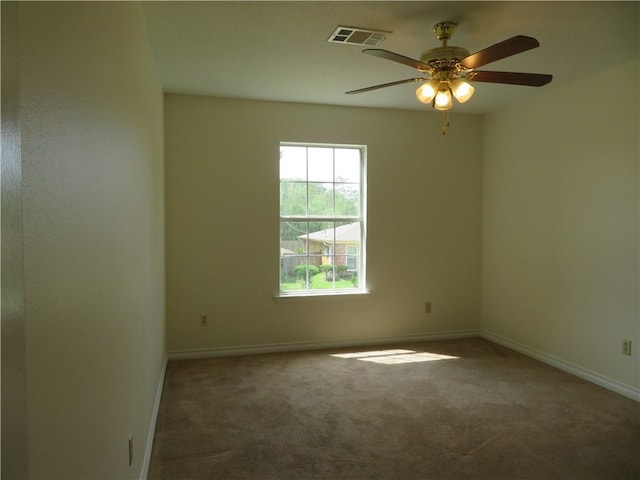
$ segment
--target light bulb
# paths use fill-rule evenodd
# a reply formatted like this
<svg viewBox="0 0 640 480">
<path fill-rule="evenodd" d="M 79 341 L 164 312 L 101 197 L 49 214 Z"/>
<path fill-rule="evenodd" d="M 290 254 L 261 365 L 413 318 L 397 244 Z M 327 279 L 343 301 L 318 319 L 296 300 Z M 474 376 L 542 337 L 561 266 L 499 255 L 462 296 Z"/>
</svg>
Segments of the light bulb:
<svg viewBox="0 0 640 480">
<path fill-rule="evenodd" d="M 451 82 L 451 86 L 453 94 L 460 103 L 464 103 L 470 99 L 473 95 L 475 88 L 470 84 L 462 80 L 458 79 Z"/>
<path fill-rule="evenodd" d="M 432 101 L 436 94 L 436 88 L 437 86 L 434 81 L 431 80 L 421 85 L 416 91 L 416 95 L 419 101 L 425 104 L 429 104 Z"/>
<path fill-rule="evenodd" d="M 441 82 L 438 89 L 434 102 L 434 108 L 438 110 L 444 111 L 450 109 L 453 105 L 453 101 L 451 91 L 448 82 Z"/>
</svg>

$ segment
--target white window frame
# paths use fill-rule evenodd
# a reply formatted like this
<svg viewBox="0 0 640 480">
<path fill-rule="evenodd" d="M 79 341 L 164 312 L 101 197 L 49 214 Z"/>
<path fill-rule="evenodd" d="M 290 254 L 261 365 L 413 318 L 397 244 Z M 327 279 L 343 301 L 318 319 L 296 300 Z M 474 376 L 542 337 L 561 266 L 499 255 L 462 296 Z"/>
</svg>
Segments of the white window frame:
<svg viewBox="0 0 640 480">
<path fill-rule="evenodd" d="M 367 230 L 366 221 L 367 204 L 366 199 L 367 183 L 366 179 L 367 149 L 366 145 L 309 143 L 293 142 L 280 142 L 280 147 L 287 146 L 312 148 L 357 149 L 360 153 L 360 181 L 359 216 L 329 216 L 289 215 L 279 215 L 278 229 L 280 238 L 280 226 L 283 221 L 320 222 L 360 222 L 360 244 L 358 248 L 358 266 L 357 270 L 358 280 L 358 286 L 352 288 L 314 289 L 309 288 L 297 290 L 281 290 L 282 254 L 279 255 L 278 284 L 279 298 L 292 297 L 308 297 L 346 295 L 369 293 L 366 287 L 366 234 Z M 312 256 L 309 251 L 305 251 L 307 259 Z M 280 191 L 280 167 L 279 170 L 279 187 Z M 279 212 L 282 210 L 278 201 Z"/>
</svg>

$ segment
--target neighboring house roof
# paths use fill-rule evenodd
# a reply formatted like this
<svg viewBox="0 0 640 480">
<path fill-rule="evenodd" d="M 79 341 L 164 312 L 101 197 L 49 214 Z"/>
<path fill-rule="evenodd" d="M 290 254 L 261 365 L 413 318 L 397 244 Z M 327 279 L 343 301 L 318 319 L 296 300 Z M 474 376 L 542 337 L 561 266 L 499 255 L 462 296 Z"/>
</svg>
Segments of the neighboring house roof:
<svg viewBox="0 0 640 480">
<path fill-rule="evenodd" d="M 333 243 L 335 232 L 335 239 L 336 243 L 351 243 L 349 242 L 359 243 L 360 239 L 360 225 L 358 221 L 350 224 L 339 226 L 334 229 L 332 228 L 310 233 L 308 235 L 309 240 L 327 243 Z M 307 235 L 302 235 L 297 238 L 305 239 Z"/>
<path fill-rule="evenodd" d="M 295 254 L 295 252 L 289 249 L 283 248 L 281 246 L 280 251 L 281 256 L 284 255 L 288 255 Z"/>
</svg>

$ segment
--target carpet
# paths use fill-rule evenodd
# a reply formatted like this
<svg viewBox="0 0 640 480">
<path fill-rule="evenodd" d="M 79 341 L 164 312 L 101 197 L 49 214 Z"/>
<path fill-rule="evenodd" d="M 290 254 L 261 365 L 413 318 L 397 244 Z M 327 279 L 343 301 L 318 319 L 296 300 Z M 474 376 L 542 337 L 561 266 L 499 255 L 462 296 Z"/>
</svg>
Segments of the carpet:
<svg viewBox="0 0 640 480">
<path fill-rule="evenodd" d="M 305 479 L 599 479 L 640 479 L 640 405 L 634 401 L 485 340 L 465 339 L 385 346 L 177 361 L 168 362 L 148 479 L 262 479 L 266 480 Z"/>
</svg>

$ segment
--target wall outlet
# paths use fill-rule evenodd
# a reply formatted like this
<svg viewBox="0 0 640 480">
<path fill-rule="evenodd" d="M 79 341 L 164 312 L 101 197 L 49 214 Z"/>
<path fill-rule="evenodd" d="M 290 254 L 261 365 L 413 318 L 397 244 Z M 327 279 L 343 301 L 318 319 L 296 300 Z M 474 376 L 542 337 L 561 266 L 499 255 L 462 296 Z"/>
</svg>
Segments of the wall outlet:
<svg viewBox="0 0 640 480">
<path fill-rule="evenodd" d="M 207 326 L 208 326 L 208 319 L 207 315 L 202 315 L 200 319 L 200 326 L 204 327 Z"/>
<path fill-rule="evenodd" d="M 425 313 L 430 314 L 432 310 L 432 305 L 430 301 L 426 301 L 428 302 L 425 302 Z"/>
<path fill-rule="evenodd" d="M 622 354 L 624 355 L 631 356 L 631 351 L 632 343 L 630 339 L 623 339 L 622 342 Z"/>
<path fill-rule="evenodd" d="M 133 436 L 132 434 L 129 438 L 128 443 L 129 467 L 130 466 L 131 466 L 133 462 Z"/>
</svg>

